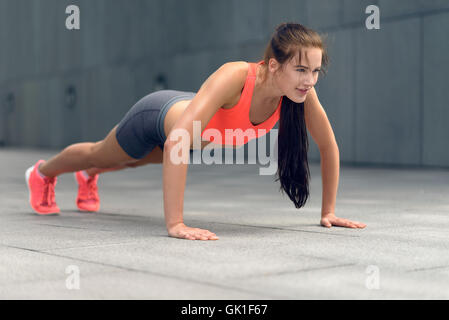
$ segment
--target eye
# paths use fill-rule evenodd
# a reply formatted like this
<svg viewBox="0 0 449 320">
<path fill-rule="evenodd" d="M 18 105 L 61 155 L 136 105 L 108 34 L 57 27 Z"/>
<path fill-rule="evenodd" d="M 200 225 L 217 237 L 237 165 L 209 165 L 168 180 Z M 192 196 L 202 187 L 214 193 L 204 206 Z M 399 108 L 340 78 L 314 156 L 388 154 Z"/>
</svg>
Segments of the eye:
<svg viewBox="0 0 449 320">
<path fill-rule="evenodd" d="M 322 70 L 318 70 L 318 69 L 313 72 L 320 72 Z"/>
<path fill-rule="evenodd" d="M 302 69 L 297 69 L 297 71 L 304 72 L 305 72 L 305 69 L 301 68 Z"/>
</svg>

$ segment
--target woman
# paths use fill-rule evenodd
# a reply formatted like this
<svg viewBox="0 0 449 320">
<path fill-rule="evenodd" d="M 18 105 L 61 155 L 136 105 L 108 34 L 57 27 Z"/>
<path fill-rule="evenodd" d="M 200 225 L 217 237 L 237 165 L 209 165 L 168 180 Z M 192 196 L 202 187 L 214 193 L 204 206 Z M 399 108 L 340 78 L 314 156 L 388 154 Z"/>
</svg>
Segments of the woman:
<svg viewBox="0 0 449 320">
<path fill-rule="evenodd" d="M 194 121 L 201 121 L 202 149 L 210 142 L 224 144 L 205 135 L 206 129 L 215 129 L 223 133 L 225 128 L 258 129 L 262 128 L 270 130 L 279 119 L 278 152 L 278 175 L 282 192 L 287 193 L 297 209 L 303 207 L 309 195 L 309 171 L 307 157 L 308 144 L 306 126 L 320 150 L 322 166 L 323 189 L 321 225 L 326 227 L 339 226 L 354 228 L 365 228 L 365 224 L 336 217 L 334 213 L 339 173 L 339 151 L 332 129 L 314 89 L 319 74 L 327 64 L 328 58 L 320 36 L 314 31 L 296 23 L 284 23 L 278 26 L 265 50 L 264 59 L 258 63 L 232 62 L 224 64 L 205 81 L 197 93 L 172 90 L 156 91 L 143 98 L 132 107 L 118 125 L 111 130 L 104 140 L 94 143 L 83 143 L 73 144 L 48 161 L 40 160 L 25 173 L 30 195 L 31 206 L 38 214 L 54 214 L 60 211 L 55 202 L 54 191 L 57 176 L 63 173 L 74 172 L 79 185 L 77 205 L 81 211 L 98 211 L 99 201 L 96 185 L 99 173 L 144 165 L 148 163 L 163 163 L 164 215 L 169 236 L 195 240 L 217 240 L 218 236 L 207 230 L 188 227 L 183 222 L 183 200 L 187 171 L 187 163 L 173 161 L 172 157 L 179 146 L 176 133 L 185 132 L 189 138 L 180 145 L 192 149 Z"/>
</svg>

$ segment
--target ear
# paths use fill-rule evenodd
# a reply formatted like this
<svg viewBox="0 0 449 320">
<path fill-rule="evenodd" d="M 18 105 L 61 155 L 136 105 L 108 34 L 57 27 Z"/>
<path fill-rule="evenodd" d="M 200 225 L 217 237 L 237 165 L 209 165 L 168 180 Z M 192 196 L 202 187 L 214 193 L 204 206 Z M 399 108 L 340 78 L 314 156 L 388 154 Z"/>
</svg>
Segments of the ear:
<svg viewBox="0 0 449 320">
<path fill-rule="evenodd" d="M 268 68 L 269 72 L 275 72 L 280 66 L 279 62 L 275 59 L 274 58 L 270 58 L 268 64 Z"/>
</svg>

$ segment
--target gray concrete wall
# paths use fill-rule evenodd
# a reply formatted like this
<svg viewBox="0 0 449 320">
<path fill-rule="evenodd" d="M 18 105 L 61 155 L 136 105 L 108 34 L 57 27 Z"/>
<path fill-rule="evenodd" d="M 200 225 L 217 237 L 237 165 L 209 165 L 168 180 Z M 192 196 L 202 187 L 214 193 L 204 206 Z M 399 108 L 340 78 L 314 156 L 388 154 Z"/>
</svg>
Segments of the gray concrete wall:
<svg viewBox="0 0 449 320">
<path fill-rule="evenodd" d="M 446 76 L 449 71 L 449 60 L 447 52 L 449 48 L 449 1 L 388 0 L 370 1 L 351 0 L 337 1 L 321 1 L 307 1 L 308 25 L 329 35 L 329 49 L 332 61 L 328 76 L 318 83 L 317 90 L 321 101 L 327 113 L 339 143 L 341 162 L 374 165 L 449 166 L 449 127 L 446 122 L 449 118 L 448 104 L 449 100 Z M 380 8 L 381 30 L 366 30 L 365 25 L 365 7 L 370 4 L 376 4 Z M 310 158 L 319 159 L 319 151 L 313 145 Z"/>
<path fill-rule="evenodd" d="M 4 45 L 0 51 L 0 142 L 6 145 L 57 149 L 76 142 L 101 140 L 139 98 L 159 88 L 156 79 L 159 74 L 164 74 L 168 88 L 180 90 L 197 91 L 205 79 L 223 63 L 237 60 L 258 61 L 277 23 L 295 21 L 327 34 L 331 63 L 328 74 L 318 82 L 317 91 L 321 102 L 327 113 L 339 144 L 341 161 L 345 163 L 376 165 L 449 166 L 449 128 L 447 124 L 449 95 L 445 76 L 449 70 L 449 36 L 449 1 L 393 0 L 219 0 L 132 0 L 0 0 L 0 43 Z M 79 5 L 81 12 L 81 30 L 71 32 L 65 28 L 65 8 L 70 4 Z M 380 6 L 381 30 L 366 30 L 365 25 L 365 7 L 371 4 Z M 319 161 L 319 151 L 311 139 L 310 160 Z"/>
</svg>

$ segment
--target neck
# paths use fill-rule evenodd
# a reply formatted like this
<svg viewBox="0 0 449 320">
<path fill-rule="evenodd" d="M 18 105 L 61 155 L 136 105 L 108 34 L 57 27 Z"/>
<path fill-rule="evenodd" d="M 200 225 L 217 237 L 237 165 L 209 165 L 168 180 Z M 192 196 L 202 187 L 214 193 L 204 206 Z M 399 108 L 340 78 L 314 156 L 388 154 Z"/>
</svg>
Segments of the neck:
<svg viewBox="0 0 449 320">
<path fill-rule="evenodd" d="M 259 97 L 262 102 L 269 104 L 272 102 L 278 101 L 281 97 L 283 95 L 281 91 L 277 86 L 274 80 L 273 74 L 269 72 L 266 66 L 263 64 L 258 66 L 256 73 L 256 79 L 255 86 L 254 90 L 256 90 Z"/>
</svg>

